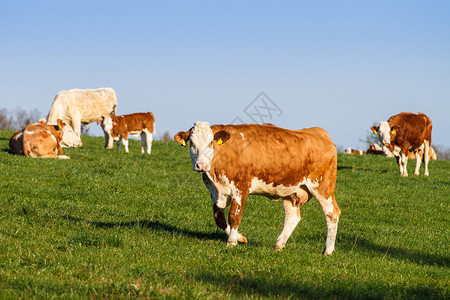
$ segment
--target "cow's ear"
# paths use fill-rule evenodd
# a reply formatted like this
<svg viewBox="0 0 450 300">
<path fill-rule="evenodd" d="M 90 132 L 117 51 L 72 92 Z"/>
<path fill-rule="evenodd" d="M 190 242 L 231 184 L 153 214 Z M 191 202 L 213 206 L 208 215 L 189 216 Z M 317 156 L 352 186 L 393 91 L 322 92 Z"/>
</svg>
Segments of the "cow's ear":
<svg viewBox="0 0 450 300">
<path fill-rule="evenodd" d="M 189 139 L 190 133 L 191 130 L 185 132 L 181 131 L 179 132 L 174 136 L 174 140 L 180 144 L 184 147 L 186 147 L 186 143 Z"/>
<path fill-rule="evenodd" d="M 396 126 L 391 127 L 391 132 L 390 130 L 391 135 L 396 135 L 398 132 L 400 128 L 398 125 L 394 125 Z"/>
<path fill-rule="evenodd" d="M 102 125 L 103 121 L 104 121 L 104 117 L 101 117 L 97 122 L 98 125 Z"/>
<path fill-rule="evenodd" d="M 61 119 L 57 119 L 57 128 L 60 130 L 62 130 L 65 125 L 65 124 Z"/>
<path fill-rule="evenodd" d="M 229 132 L 225 131 L 221 130 L 223 131 L 219 131 L 214 134 L 214 140 L 218 143 L 216 144 L 221 145 L 223 144 L 230 139 L 231 136 Z"/>
<path fill-rule="evenodd" d="M 379 126 L 372 126 L 371 128 L 373 132 L 373 133 L 377 135 L 377 134 L 379 130 Z"/>
</svg>

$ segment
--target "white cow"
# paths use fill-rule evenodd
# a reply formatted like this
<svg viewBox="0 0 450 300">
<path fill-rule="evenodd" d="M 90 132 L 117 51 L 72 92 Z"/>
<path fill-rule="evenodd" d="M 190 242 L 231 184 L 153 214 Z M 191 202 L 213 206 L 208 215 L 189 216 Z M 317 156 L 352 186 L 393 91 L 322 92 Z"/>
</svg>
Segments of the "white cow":
<svg viewBox="0 0 450 300">
<path fill-rule="evenodd" d="M 111 88 L 102 88 L 98 89 L 81 89 L 63 90 L 57 93 L 47 118 L 47 125 L 55 125 L 57 119 L 68 122 L 74 129 L 76 134 L 80 137 L 81 131 L 81 123 L 86 124 L 100 120 L 102 117 L 111 116 L 115 116 L 117 107 L 117 99 L 115 91 Z M 111 137 L 105 135 L 105 147 L 112 147 L 113 142 Z"/>
</svg>

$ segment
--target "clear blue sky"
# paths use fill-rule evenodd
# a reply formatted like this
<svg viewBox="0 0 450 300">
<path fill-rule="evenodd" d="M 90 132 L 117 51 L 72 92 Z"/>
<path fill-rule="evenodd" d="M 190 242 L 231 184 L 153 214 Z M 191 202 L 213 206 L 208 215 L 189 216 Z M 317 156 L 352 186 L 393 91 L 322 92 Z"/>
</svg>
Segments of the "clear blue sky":
<svg viewBox="0 0 450 300">
<path fill-rule="evenodd" d="M 367 135 L 371 124 L 403 111 L 423 112 L 433 120 L 433 144 L 450 146 L 450 1 L 181 1 L 79 1 L 43 1 L 0 0 L 0 85 L 0 108 L 37 109 L 46 115 L 57 92 L 63 89 L 113 87 L 118 95 L 118 115 L 150 110 L 156 115 L 157 137 L 168 131 L 172 135 L 181 130 L 187 130 L 197 119 L 214 123 L 230 123 L 238 117 L 245 122 L 252 122 L 245 110 L 262 91 L 276 104 L 280 111 L 267 121 L 291 129 L 320 126 L 328 131 L 336 144 L 344 147 L 363 148 L 361 140 Z M 102 134 L 96 124 L 90 124 L 91 132 Z"/>
</svg>

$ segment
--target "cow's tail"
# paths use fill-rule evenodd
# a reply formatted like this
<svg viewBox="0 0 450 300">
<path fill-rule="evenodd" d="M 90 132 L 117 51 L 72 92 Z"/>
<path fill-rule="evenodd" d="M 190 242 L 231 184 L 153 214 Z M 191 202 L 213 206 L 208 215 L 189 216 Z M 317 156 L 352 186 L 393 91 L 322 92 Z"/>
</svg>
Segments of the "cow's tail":
<svg viewBox="0 0 450 300">
<path fill-rule="evenodd" d="M 155 138 L 156 134 L 156 123 L 154 115 L 152 112 L 148 112 L 148 114 L 150 114 L 153 119 L 153 130 L 152 135 L 153 133 L 153 138 Z"/>
</svg>

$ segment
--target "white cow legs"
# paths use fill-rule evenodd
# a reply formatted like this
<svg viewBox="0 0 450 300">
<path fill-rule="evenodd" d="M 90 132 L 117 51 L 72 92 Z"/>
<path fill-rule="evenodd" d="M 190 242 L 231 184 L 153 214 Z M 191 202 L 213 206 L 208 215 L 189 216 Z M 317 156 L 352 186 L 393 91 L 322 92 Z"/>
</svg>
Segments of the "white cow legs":
<svg viewBox="0 0 450 300">
<path fill-rule="evenodd" d="M 429 141 L 425 140 L 424 143 L 424 154 L 423 152 L 424 157 L 424 161 L 425 169 L 424 174 L 425 176 L 429 176 L 428 165 L 430 158 L 429 153 L 430 149 L 430 145 Z"/>
<path fill-rule="evenodd" d="M 274 250 L 282 250 L 285 246 L 286 242 L 301 219 L 299 206 L 295 206 L 291 199 L 283 199 L 283 204 L 285 212 L 285 220 L 284 227 L 274 246 Z"/>
</svg>

